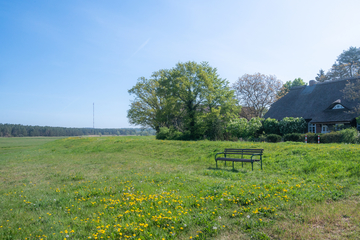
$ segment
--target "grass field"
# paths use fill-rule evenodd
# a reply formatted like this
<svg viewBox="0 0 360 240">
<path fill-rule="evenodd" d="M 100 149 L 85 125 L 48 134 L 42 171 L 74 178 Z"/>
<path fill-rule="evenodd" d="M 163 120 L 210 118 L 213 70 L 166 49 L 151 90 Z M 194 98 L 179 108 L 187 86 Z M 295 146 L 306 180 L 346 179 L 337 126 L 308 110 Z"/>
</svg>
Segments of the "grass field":
<svg viewBox="0 0 360 240">
<path fill-rule="evenodd" d="M 93 138 L 0 138 L 0 239 L 279 239 L 360 239 L 360 145 L 342 144 L 269 143 L 190 141 L 160 141 L 150 137 L 101 137 Z M 263 172 L 258 164 L 254 164 L 254 171 L 251 171 L 251 164 L 235 164 L 235 172 L 229 163 L 226 168 L 222 162 L 215 168 L 214 154 L 229 148 L 264 148 Z"/>
</svg>

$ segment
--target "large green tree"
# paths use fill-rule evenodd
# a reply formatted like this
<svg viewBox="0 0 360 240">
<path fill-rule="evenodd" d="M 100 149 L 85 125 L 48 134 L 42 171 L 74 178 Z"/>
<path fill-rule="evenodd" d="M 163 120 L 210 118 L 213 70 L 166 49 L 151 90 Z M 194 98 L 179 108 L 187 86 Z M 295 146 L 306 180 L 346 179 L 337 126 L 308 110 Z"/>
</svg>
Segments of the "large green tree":
<svg viewBox="0 0 360 240">
<path fill-rule="evenodd" d="M 131 103 L 128 112 L 127 116 L 130 123 L 135 125 L 139 125 L 145 128 L 149 127 L 154 129 L 158 132 L 160 129 L 160 127 L 168 127 L 176 125 L 177 119 L 180 115 L 178 109 L 176 109 L 176 101 L 173 97 L 166 95 L 162 88 L 164 87 L 158 81 L 168 74 L 168 70 L 162 70 L 153 73 L 150 79 L 147 79 L 143 77 L 139 78 L 135 86 L 128 90 L 129 94 L 135 95 L 135 99 Z"/>
<path fill-rule="evenodd" d="M 204 135 L 209 134 L 220 125 L 237 115 L 239 111 L 236 102 L 233 91 L 229 88 L 228 83 L 225 79 L 221 79 L 217 73 L 217 69 L 210 66 L 206 61 L 199 64 L 195 62 L 188 62 L 184 63 L 179 63 L 173 68 L 169 70 L 161 70 L 152 75 L 152 80 L 141 79 L 128 93 L 135 94 L 136 98 L 131 104 L 128 114 L 129 121 L 133 124 L 151 126 L 157 130 L 162 126 L 172 127 L 179 131 L 188 133 L 190 139 L 198 139 Z"/>
</svg>

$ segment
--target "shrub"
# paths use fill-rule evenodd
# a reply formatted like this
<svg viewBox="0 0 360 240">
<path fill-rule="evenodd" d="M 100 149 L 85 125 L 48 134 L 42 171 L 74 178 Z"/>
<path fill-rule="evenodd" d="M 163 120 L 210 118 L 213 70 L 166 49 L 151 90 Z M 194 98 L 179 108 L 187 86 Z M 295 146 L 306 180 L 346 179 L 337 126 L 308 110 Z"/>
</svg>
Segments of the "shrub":
<svg viewBox="0 0 360 240">
<path fill-rule="evenodd" d="M 323 143 L 341 143 L 342 141 L 342 136 L 341 132 L 329 132 L 331 133 L 322 134 L 320 137 L 320 142 Z"/>
<path fill-rule="evenodd" d="M 156 134 L 156 139 L 163 140 L 190 140 L 191 138 L 190 133 L 189 131 L 181 132 L 176 130 L 172 127 L 169 128 L 165 127 L 160 127 L 160 129 L 159 133 Z"/>
<path fill-rule="evenodd" d="M 309 133 L 305 134 L 301 134 L 300 138 L 303 139 L 305 138 L 305 135 L 307 135 L 308 143 L 317 143 L 318 141 L 318 135 L 320 135 L 320 143 L 359 143 L 360 137 L 358 132 L 357 129 L 353 128 L 349 128 L 340 131 L 327 133 L 325 134 Z M 285 140 L 285 135 L 284 138 Z"/>
<path fill-rule="evenodd" d="M 262 127 L 262 122 L 261 124 L 262 118 L 255 117 L 257 118 L 253 118 L 248 122 L 247 127 L 247 136 L 259 137 L 257 136 L 260 135 L 260 131 L 259 131 Z"/>
<path fill-rule="evenodd" d="M 263 121 L 263 127 L 266 134 L 280 134 L 279 124 L 278 120 L 270 118 L 268 118 Z"/>
<path fill-rule="evenodd" d="M 307 135 L 307 142 L 310 143 L 317 143 L 318 141 L 318 135 L 320 134 L 312 133 L 308 133 L 304 134 L 301 134 L 301 140 L 302 138 L 305 143 L 305 135 Z"/>
<path fill-rule="evenodd" d="M 230 122 L 227 126 L 226 130 L 231 136 L 239 138 L 243 138 L 247 137 L 247 129 L 248 123 L 247 119 L 243 118 L 237 118 L 239 119 L 234 119 L 230 121 Z"/>
<path fill-rule="evenodd" d="M 265 142 L 267 137 L 265 136 L 267 135 L 260 135 L 258 139 L 259 139 L 259 142 Z"/>
<path fill-rule="evenodd" d="M 167 139 L 170 133 L 169 128 L 165 127 L 160 127 L 160 129 L 159 131 L 156 135 L 156 139 L 163 140 Z"/>
<path fill-rule="evenodd" d="M 290 134 L 285 134 L 284 137 L 284 141 L 300 142 L 304 142 L 305 141 L 305 137 L 301 137 L 303 136 L 299 133 L 288 133 Z"/>
<path fill-rule="evenodd" d="M 276 134 L 268 134 L 266 138 L 267 142 L 274 142 L 272 143 L 280 142 L 281 140 L 281 136 Z"/>
<path fill-rule="evenodd" d="M 306 121 L 302 118 L 284 117 L 279 123 L 279 124 L 280 133 L 283 135 L 290 133 L 303 133 L 307 126 L 307 125 Z"/>
<path fill-rule="evenodd" d="M 340 131 L 342 138 L 341 137 L 341 142 L 346 143 L 357 143 L 358 133 L 357 129 L 353 128 L 348 128 Z"/>
</svg>

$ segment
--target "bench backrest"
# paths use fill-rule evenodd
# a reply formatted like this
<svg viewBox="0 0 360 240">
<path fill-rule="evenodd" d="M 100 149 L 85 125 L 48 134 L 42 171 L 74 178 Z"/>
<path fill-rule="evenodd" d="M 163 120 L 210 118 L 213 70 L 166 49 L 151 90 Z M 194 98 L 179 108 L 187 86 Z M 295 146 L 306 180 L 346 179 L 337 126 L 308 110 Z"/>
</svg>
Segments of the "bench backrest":
<svg viewBox="0 0 360 240">
<path fill-rule="evenodd" d="M 229 148 L 225 149 L 224 153 L 226 154 L 230 154 L 247 155 L 258 154 L 262 154 L 264 149 L 236 149 Z"/>
</svg>

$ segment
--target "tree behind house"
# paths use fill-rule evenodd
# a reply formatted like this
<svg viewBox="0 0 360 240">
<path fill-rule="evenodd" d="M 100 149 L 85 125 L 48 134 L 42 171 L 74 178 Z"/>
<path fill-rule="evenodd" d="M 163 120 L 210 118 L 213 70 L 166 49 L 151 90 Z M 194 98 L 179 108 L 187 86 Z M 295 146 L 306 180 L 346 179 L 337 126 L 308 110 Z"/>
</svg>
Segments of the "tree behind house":
<svg viewBox="0 0 360 240">
<path fill-rule="evenodd" d="M 261 118 L 265 113 L 272 103 L 276 101 L 276 95 L 282 86 L 281 82 L 275 76 L 269 75 L 269 76 L 257 73 L 252 75 L 246 74 L 239 78 L 233 85 L 237 97 L 240 104 L 245 107 L 253 108 L 255 112 L 256 116 Z"/>
</svg>

